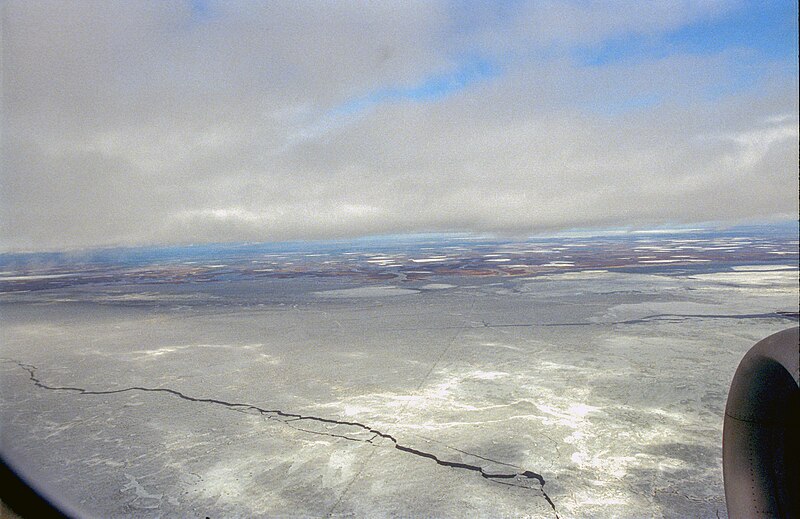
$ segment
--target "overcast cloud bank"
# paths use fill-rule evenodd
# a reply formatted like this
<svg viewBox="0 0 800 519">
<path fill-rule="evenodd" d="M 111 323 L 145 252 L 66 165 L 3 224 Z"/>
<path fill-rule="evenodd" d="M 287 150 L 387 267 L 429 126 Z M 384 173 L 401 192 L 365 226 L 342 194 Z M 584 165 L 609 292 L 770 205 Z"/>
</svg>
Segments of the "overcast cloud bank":
<svg viewBox="0 0 800 519">
<path fill-rule="evenodd" d="M 797 3 L 687 2 L 502 2 L 349 3 L 127 2 L 9 2 L 2 3 L 2 171 L 0 175 L 0 251 L 142 244 L 312 239 L 410 232 L 468 231 L 524 234 L 569 227 L 618 226 L 798 217 L 798 131 Z"/>
</svg>

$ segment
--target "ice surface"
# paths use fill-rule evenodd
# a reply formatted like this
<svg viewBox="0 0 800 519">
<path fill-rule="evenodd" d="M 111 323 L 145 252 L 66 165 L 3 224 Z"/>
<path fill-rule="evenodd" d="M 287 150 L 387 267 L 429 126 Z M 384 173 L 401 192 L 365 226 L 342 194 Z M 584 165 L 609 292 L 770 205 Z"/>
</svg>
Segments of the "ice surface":
<svg viewBox="0 0 800 519">
<path fill-rule="evenodd" d="M 368 287 L 363 287 L 317 291 L 315 294 L 322 297 L 333 298 L 358 298 L 387 297 L 414 294 L 419 291 L 401 288 L 393 286 L 370 286 Z"/>
<path fill-rule="evenodd" d="M 798 304 L 797 271 L 763 263 L 735 269 L 721 264 L 691 271 L 668 264 L 640 270 L 570 266 L 555 255 L 547 259 L 570 271 L 508 276 L 467 264 L 467 273 L 406 270 L 390 280 L 352 274 L 282 277 L 264 272 L 245 278 L 220 276 L 196 283 L 159 274 L 136 284 L 120 274 L 101 283 L 23 289 L 3 294 L 0 420 L 3 455 L 72 512 L 99 517 L 320 517 L 324 516 L 565 517 L 725 517 L 721 459 L 722 418 L 728 386 L 741 356 L 758 339 L 795 324 Z"/>
</svg>

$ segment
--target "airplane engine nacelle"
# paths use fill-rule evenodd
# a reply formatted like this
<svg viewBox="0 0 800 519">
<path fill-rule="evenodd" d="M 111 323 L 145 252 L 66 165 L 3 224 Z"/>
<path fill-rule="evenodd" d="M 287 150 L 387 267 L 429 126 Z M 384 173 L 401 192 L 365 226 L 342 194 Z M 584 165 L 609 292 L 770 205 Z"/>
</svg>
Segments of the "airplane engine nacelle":
<svg viewBox="0 0 800 519">
<path fill-rule="evenodd" d="M 780 517 L 799 517 L 798 496 L 800 492 L 800 397 L 798 378 L 800 328 L 795 327 L 769 336 L 752 347 L 742 360 L 732 381 L 725 412 L 723 435 L 723 470 L 726 502 L 730 518 Z"/>
</svg>

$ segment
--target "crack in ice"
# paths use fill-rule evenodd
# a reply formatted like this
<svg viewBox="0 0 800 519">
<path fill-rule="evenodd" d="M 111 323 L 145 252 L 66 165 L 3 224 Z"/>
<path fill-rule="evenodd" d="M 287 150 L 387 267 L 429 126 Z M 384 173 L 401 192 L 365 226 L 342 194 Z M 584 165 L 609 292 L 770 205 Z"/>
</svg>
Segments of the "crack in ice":
<svg viewBox="0 0 800 519">
<path fill-rule="evenodd" d="M 156 393 L 166 393 L 187 401 L 218 405 L 237 410 L 251 410 L 270 418 L 274 417 L 287 418 L 281 422 L 299 431 L 330 436 L 343 439 L 373 444 L 375 438 L 382 438 L 390 441 L 398 451 L 431 460 L 440 466 L 474 472 L 486 479 L 495 483 L 527 489 L 534 488 L 505 481 L 520 478 L 537 482 L 542 495 L 558 519 L 559 517 L 554 503 L 544 488 L 546 482 L 542 475 L 529 470 L 493 473 L 478 465 L 442 459 L 434 454 L 401 444 L 394 436 L 359 422 L 340 420 L 283 411 L 276 409 L 265 409 L 252 404 L 233 402 L 212 398 L 194 397 L 170 388 L 155 388 L 140 386 L 134 386 L 111 390 L 93 390 L 70 386 L 51 386 L 44 383 L 36 375 L 37 367 L 12 359 L 3 360 L 14 363 L 27 372 L 30 380 L 36 387 L 53 391 L 68 391 L 86 395 L 110 395 L 136 391 Z M 374 435 L 368 439 L 361 439 L 295 427 L 288 422 L 307 421 L 335 425 L 349 426 L 363 430 Z M 453 450 L 500 465 L 516 468 L 522 468 L 457 449 Z"/>
<path fill-rule="evenodd" d="M 650 322 L 661 322 L 678 323 L 693 319 L 780 319 L 796 321 L 800 318 L 799 312 L 783 311 L 774 312 L 745 314 L 654 314 L 634 319 L 604 322 L 600 321 L 596 322 L 589 321 L 552 323 L 538 322 L 508 323 L 493 323 L 483 320 L 470 326 L 444 326 L 428 327 L 394 328 L 387 329 L 388 331 L 423 330 L 446 330 L 450 329 L 465 330 L 488 328 L 523 328 L 546 327 L 608 326 L 638 324 Z"/>
<path fill-rule="evenodd" d="M 637 324 L 652 322 L 662 322 L 677 323 L 692 319 L 775 319 L 798 320 L 799 316 L 798 312 L 780 311 L 774 312 L 745 314 L 655 314 L 633 319 L 619 321 L 603 322 L 576 322 L 554 323 L 490 323 L 486 321 L 481 321 L 484 328 L 528 327 L 554 327 L 620 325 Z"/>
</svg>

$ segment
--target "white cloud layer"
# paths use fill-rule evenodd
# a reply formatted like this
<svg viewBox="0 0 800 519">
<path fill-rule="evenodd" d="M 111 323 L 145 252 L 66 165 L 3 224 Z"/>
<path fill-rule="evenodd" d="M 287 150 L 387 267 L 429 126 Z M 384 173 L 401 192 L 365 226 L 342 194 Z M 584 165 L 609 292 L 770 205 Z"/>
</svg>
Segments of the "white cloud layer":
<svg viewBox="0 0 800 519">
<path fill-rule="evenodd" d="M 9 2 L 2 3 L 2 170 L 0 174 L 0 250 L 38 250 L 108 245 L 319 238 L 420 231 L 485 231 L 522 234 L 557 228 L 786 217 L 795 218 L 798 210 L 798 85 L 796 68 L 743 47 L 703 53 L 674 52 L 589 66 L 574 57 L 573 49 L 631 35 L 652 38 L 694 22 L 712 19 L 737 6 L 721 2 L 632 2 L 624 9 L 611 2 L 536 2 L 510 13 L 473 4 L 368 2 L 297 3 L 209 2 L 203 10 L 178 2 Z M 496 71 L 442 95 L 425 98 L 389 98 L 348 108 L 348 103 L 389 87 L 411 89 L 456 70 L 475 56 L 493 64 Z"/>
</svg>

